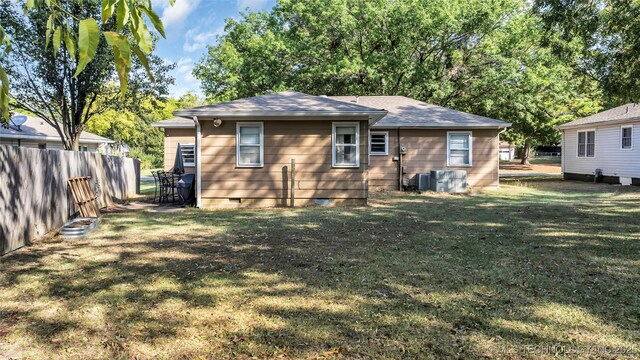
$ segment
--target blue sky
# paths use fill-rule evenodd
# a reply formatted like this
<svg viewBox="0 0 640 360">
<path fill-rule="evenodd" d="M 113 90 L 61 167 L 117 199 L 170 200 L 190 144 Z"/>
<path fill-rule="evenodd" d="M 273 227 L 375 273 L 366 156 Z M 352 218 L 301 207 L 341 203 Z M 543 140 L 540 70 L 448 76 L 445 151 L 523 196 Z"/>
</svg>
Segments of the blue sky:
<svg viewBox="0 0 640 360">
<path fill-rule="evenodd" d="M 248 8 L 252 10 L 268 10 L 275 4 L 275 0 L 177 0 L 173 7 L 169 6 L 168 0 L 152 0 L 154 9 L 161 17 L 164 25 L 167 38 L 159 40 L 155 53 L 166 61 L 176 63 L 177 67 L 172 73 L 176 80 L 176 84 L 170 88 L 171 95 L 180 96 L 190 91 L 201 94 L 200 82 L 192 76 L 193 65 L 202 58 L 206 51 L 206 45 L 216 44 L 216 37 L 224 32 L 224 20 L 231 17 L 238 18 L 241 12 Z"/>
</svg>

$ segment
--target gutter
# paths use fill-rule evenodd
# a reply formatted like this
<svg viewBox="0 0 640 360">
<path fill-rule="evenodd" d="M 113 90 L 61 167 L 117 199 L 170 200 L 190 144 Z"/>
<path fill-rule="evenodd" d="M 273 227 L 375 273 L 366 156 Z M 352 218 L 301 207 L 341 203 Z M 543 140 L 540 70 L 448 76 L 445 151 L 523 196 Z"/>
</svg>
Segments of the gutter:
<svg viewBox="0 0 640 360">
<path fill-rule="evenodd" d="M 195 140 L 196 144 L 196 152 L 195 156 L 196 160 L 196 208 L 202 208 L 202 187 L 201 182 L 202 174 L 201 167 L 202 163 L 201 154 L 201 126 L 196 115 L 192 119 L 195 125 L 196 133 Z"/>
<path fill-rule="evenodd" d="M 185 123 L 187 124 L 181 123 L 153 123 L 149 126 L 160 128 L 194 128 L 194 124 L 190 123 Z"/>
<path fill-rule="evenodd" d="M 408 130 L 412 129 L 417 130 L 455 130 L 462 129 L 466 130 L 481 129 L 486 129 L 488 130 L 495 129 L 499 130 L 502 129 L 506 130 L 507 128 L 511 127 L 512 123 L 507 123 L 503 125 L 470 125 L 466 126 L 462 125 L 450 125 L 428 126 L 417 126 L 395 125 L 384 125 L 374 126 L 371 130 L 381 129 L 404 129 Z"/>
</svg>

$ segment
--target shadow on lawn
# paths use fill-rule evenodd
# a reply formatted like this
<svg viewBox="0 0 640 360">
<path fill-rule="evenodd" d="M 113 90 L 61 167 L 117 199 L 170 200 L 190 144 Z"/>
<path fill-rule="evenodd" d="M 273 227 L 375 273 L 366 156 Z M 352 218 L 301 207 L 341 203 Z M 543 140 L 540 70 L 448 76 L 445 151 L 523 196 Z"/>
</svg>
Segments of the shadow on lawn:
<svg viewBox="0 0 640 360">
<path fill-rule="evenodd" d="M 480 196 L 456 196 L 378 195 L 373 207 L 352 209 L 250 210 L 201 212 L 193 211 L 176 214 L 129 213 L 108 215 L 101 231 L 86 240 L 66 241 L 17 253 L 3 261 L 2 288 L 21 288 L 29 278 L 41 281 L 39 297 L 60 305 L 60 314 L 51 320 L 35 310 L 19 312 L 0 304 L 0 313 L 14 311 L 14 323 L 30 323 L 26 332 L 51 352 L 77 344 L 67 334 L 82 333 L 99 356 L 138 356 L 149 348 L 147 355 L 236 357 L 242 355 L 263 357 L 278 356 L 306 357 L 341 354 L 352 357 L 491 356 L 490 346 L 545 345 L 623 345 L 640 341 L 638 319 L 640 283 L 638 198 L 613 200 L 607 193 L 586 204 L 564 193 L 557 202 L 546 202 L 544 196 L 529 194 L 512 197 L 498 191 Z M 83 311 L 93 303 L 104 313 L 99 322 L 88 327 Z M 182 339 L 183 346 L 172 345 L 175 339 Z M 24 300 L 17 296 L 2 302 Z"/>
</svg>

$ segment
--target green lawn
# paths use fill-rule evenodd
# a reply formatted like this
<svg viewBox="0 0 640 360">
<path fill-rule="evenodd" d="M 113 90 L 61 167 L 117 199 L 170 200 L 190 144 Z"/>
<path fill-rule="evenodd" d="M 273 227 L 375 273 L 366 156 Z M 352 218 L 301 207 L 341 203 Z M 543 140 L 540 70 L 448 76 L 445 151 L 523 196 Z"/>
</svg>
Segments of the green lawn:
<svg viewBox="0 0 640 360">
<path fill-rule="evenodd" d="M 140 180 L 140 195 L 151 196 L 153 197 L 155 189 L 155 184 L 153 180 Z"/>
<path fill-rule="evenodd" d="M 541 164 L 561 164 L 561 157 L 559 156 L 540 156 L 538 157 L 531 157 L 530 159 L 530 163 L 534 165 Z M 500 161 L 502 164 L 515 163 L 519 164 L 521 160 L 518 158 L 515 159 L 510 161 L 506 161 L 502 160 Z"/>
<path fill-rule="evenodd" d="M 152 169 L 145 169 L 141 170 L 141 177 L 152 177 L 152 176 L 151 172 L 153 171 L 164 170 L 161 168 L 156 168 Z"/>
<path fill-rule="evenodd" d="M 520 179 L 504 183 L 500 190 L 464 195 L 373 193 L 370 207 L 199 211 L 192 208 L 180 213 L 131 212 L 105 215 L 98 231 L 83 240 L 47 240 L 0 260 L 0 357 L 41 358 L 406 358 L 551 357 L 548 350 L 589 351 L 594 358 L 613 358 L 608 349 L 636 352 L 625 357 L 639 357 L 640 330 L 640 192 L 638 188 L 574 182 Z"/>
</svg>

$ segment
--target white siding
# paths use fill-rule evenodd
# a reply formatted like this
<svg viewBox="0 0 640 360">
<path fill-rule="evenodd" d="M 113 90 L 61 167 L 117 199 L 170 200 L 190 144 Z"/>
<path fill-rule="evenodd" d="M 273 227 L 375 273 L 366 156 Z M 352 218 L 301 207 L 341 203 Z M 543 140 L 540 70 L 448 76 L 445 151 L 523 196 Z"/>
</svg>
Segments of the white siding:
<svg viewBox="0 0 640 360">
<path fill-rule="evenodd" d="M 563 164 L 563 171 L 566 173 L 583 174 L 594 174 L 595 169 L 602 169 L 604 176 L 619 176 L 640 178 L 640 123 L 627 123 L 629 124 L 593 127 L 586 127 L 578 129 L 569 129 L 563 131 L 563 150 L 562 154 Z M 583 157 L 577 158 L 577 131 L 592 130 L 594 128 L 596 132 L 595 149 L 595 157 L 591 158 Z M 633 144 L 631 150 L 625 149 L 621 149 L 621 126 L 627 126 L 633 124 Z"/>
</svg>

